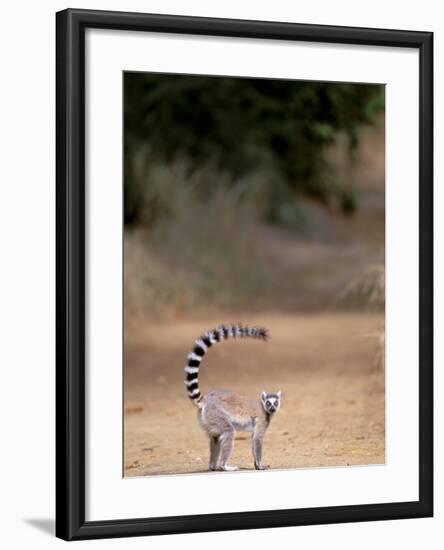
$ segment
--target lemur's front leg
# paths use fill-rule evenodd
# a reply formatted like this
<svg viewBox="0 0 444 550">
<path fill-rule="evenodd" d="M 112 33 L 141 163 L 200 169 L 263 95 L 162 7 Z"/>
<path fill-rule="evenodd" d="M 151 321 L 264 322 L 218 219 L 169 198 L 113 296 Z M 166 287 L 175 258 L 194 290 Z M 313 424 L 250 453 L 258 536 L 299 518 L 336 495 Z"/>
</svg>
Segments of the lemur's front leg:
<svg viewBox="0 0 444 550">
<path fill-rule="evenodd" d="M 254 462 L 255 469 L 260 470 L 264 470 L 269 468 L 269 466 L 262 464 L 263 443 L 264 439 L 265 433 L 264 431 L 255 429 L 253 436 L 252 442 Z"/>
</svg>

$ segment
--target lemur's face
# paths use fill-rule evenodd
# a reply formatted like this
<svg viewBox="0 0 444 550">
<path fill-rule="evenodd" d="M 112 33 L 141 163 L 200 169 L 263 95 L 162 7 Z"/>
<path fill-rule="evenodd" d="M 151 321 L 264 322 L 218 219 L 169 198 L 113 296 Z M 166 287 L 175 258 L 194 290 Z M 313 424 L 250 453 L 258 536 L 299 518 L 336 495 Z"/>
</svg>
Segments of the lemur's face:
<svg viewBox="0 0 444 550">
<path fill-rule="evenodd" d="M 264 409 L 267 413 L 272 414 L 276 413 L 280 407 L 281 399 L 281 391 L 274 393 L 268 393 L 264 391 L 261 395 L 261 402 Z"/>
</svg>

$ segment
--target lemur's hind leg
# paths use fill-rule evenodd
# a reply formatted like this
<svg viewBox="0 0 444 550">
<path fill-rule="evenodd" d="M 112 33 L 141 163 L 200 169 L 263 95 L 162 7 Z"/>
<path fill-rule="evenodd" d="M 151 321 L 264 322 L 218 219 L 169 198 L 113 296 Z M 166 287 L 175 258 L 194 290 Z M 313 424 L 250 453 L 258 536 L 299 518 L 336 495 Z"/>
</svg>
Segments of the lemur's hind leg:
<svg viewBox="0 0 444 550">
<path fill-rule="evenodd" d="M 210 470 L 221 470 L 225 471 L 236 470 L 237 468 L 226 465 L 232 453 L 234 444 L 234 435 L 235 431 L 233 425 L 229 416 L 222 406 L 211 403 L 207 403 L 204 407 L 199 417 L 201 424 L 207 433 L 210 439 L 210 457 L 209 466 Z"/>
<path fill-rule="evenodd" d="M 218 470 L 229 471 L 237 470 L 238 468 L 234 466 L 229 466 L 227 463 L 232 453 L 234 446 L 234 435 L 235 433 L 233 428 L 232 428 L 225 431 L 219 436 L 220 452 L 219 462 L 217 468 Z"/>
<path fill-rule="evenodd" d="M 220 453 L 220 445 L 219 436 L 211 436 L 210 434 L 210 454 L 209 469 L 213 471 L 217 470 L 217 466 Z"/>
</svg>

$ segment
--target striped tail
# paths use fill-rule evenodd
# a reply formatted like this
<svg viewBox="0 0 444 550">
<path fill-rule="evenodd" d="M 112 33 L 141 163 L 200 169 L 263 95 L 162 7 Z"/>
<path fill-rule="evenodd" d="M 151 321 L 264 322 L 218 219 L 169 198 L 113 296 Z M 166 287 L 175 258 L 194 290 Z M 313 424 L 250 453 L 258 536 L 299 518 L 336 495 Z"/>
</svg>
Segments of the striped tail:
<svg viewBox="0 0 444 550">
<path fill-rule="evenodd" d="M 233 325 L 229 324 L 227 325 L 222 325 L 215 329 L 210 330 L 196 340 L 193 351 L 188 356 L 187 365 L 185 369 L 186 376 L 185 381 L 189 398 L 198 406 L 202 398 L 199 387 L 198 377 L 200 364 L 208 349 L 214 344 L 230 338 L 242 338 L 247 337 L 254 338 L 266 341 L 268 338 L 268 333 L 267 329 L 263 328 L 243 326 L 240 324 Z"/>
</svg>

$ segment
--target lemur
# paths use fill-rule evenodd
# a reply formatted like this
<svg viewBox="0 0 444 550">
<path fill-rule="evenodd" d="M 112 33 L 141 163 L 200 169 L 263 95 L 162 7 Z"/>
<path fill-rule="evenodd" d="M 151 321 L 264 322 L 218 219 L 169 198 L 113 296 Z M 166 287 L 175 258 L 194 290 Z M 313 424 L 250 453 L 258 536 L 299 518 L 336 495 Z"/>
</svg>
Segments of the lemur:
<svg viewBox="0 0 444 550">
<path fill-rule="evenodd" d="M 263 470 L 269 468 L 262 463 L 263 445 L 264 437 L 272 418 L 280 408 L 281 400 L 281 391 L 274 393 L 262 392 L 259 399 L 249 399 L 226 390 L 215 390 L 203 396 L 200 392 L 198 378 L 200 364 L 205 354 L 212 345 L 229 338 L 239 338 L 248 337 L 266 341 L 269 335 L 265 328 L 248 327 L 237 324 L 235 325 L 222 325 L 215 329 L 208 331 L 195 341 L 194 349 L 188 356 L 187 366 L 185 367 L 186 377 L 185 382 L 189 397 L 198 408 L 198 418 L 201 425 L 209 437 L 210 447 L 209 470 L 214 471 L 231 471 L 239 468 L 227 464 L 233 450 L 235 431 L 243 431 L 252 432 L 252 449 L 254 461 L 254 467 L 258 470 Z"/>
</svg>

